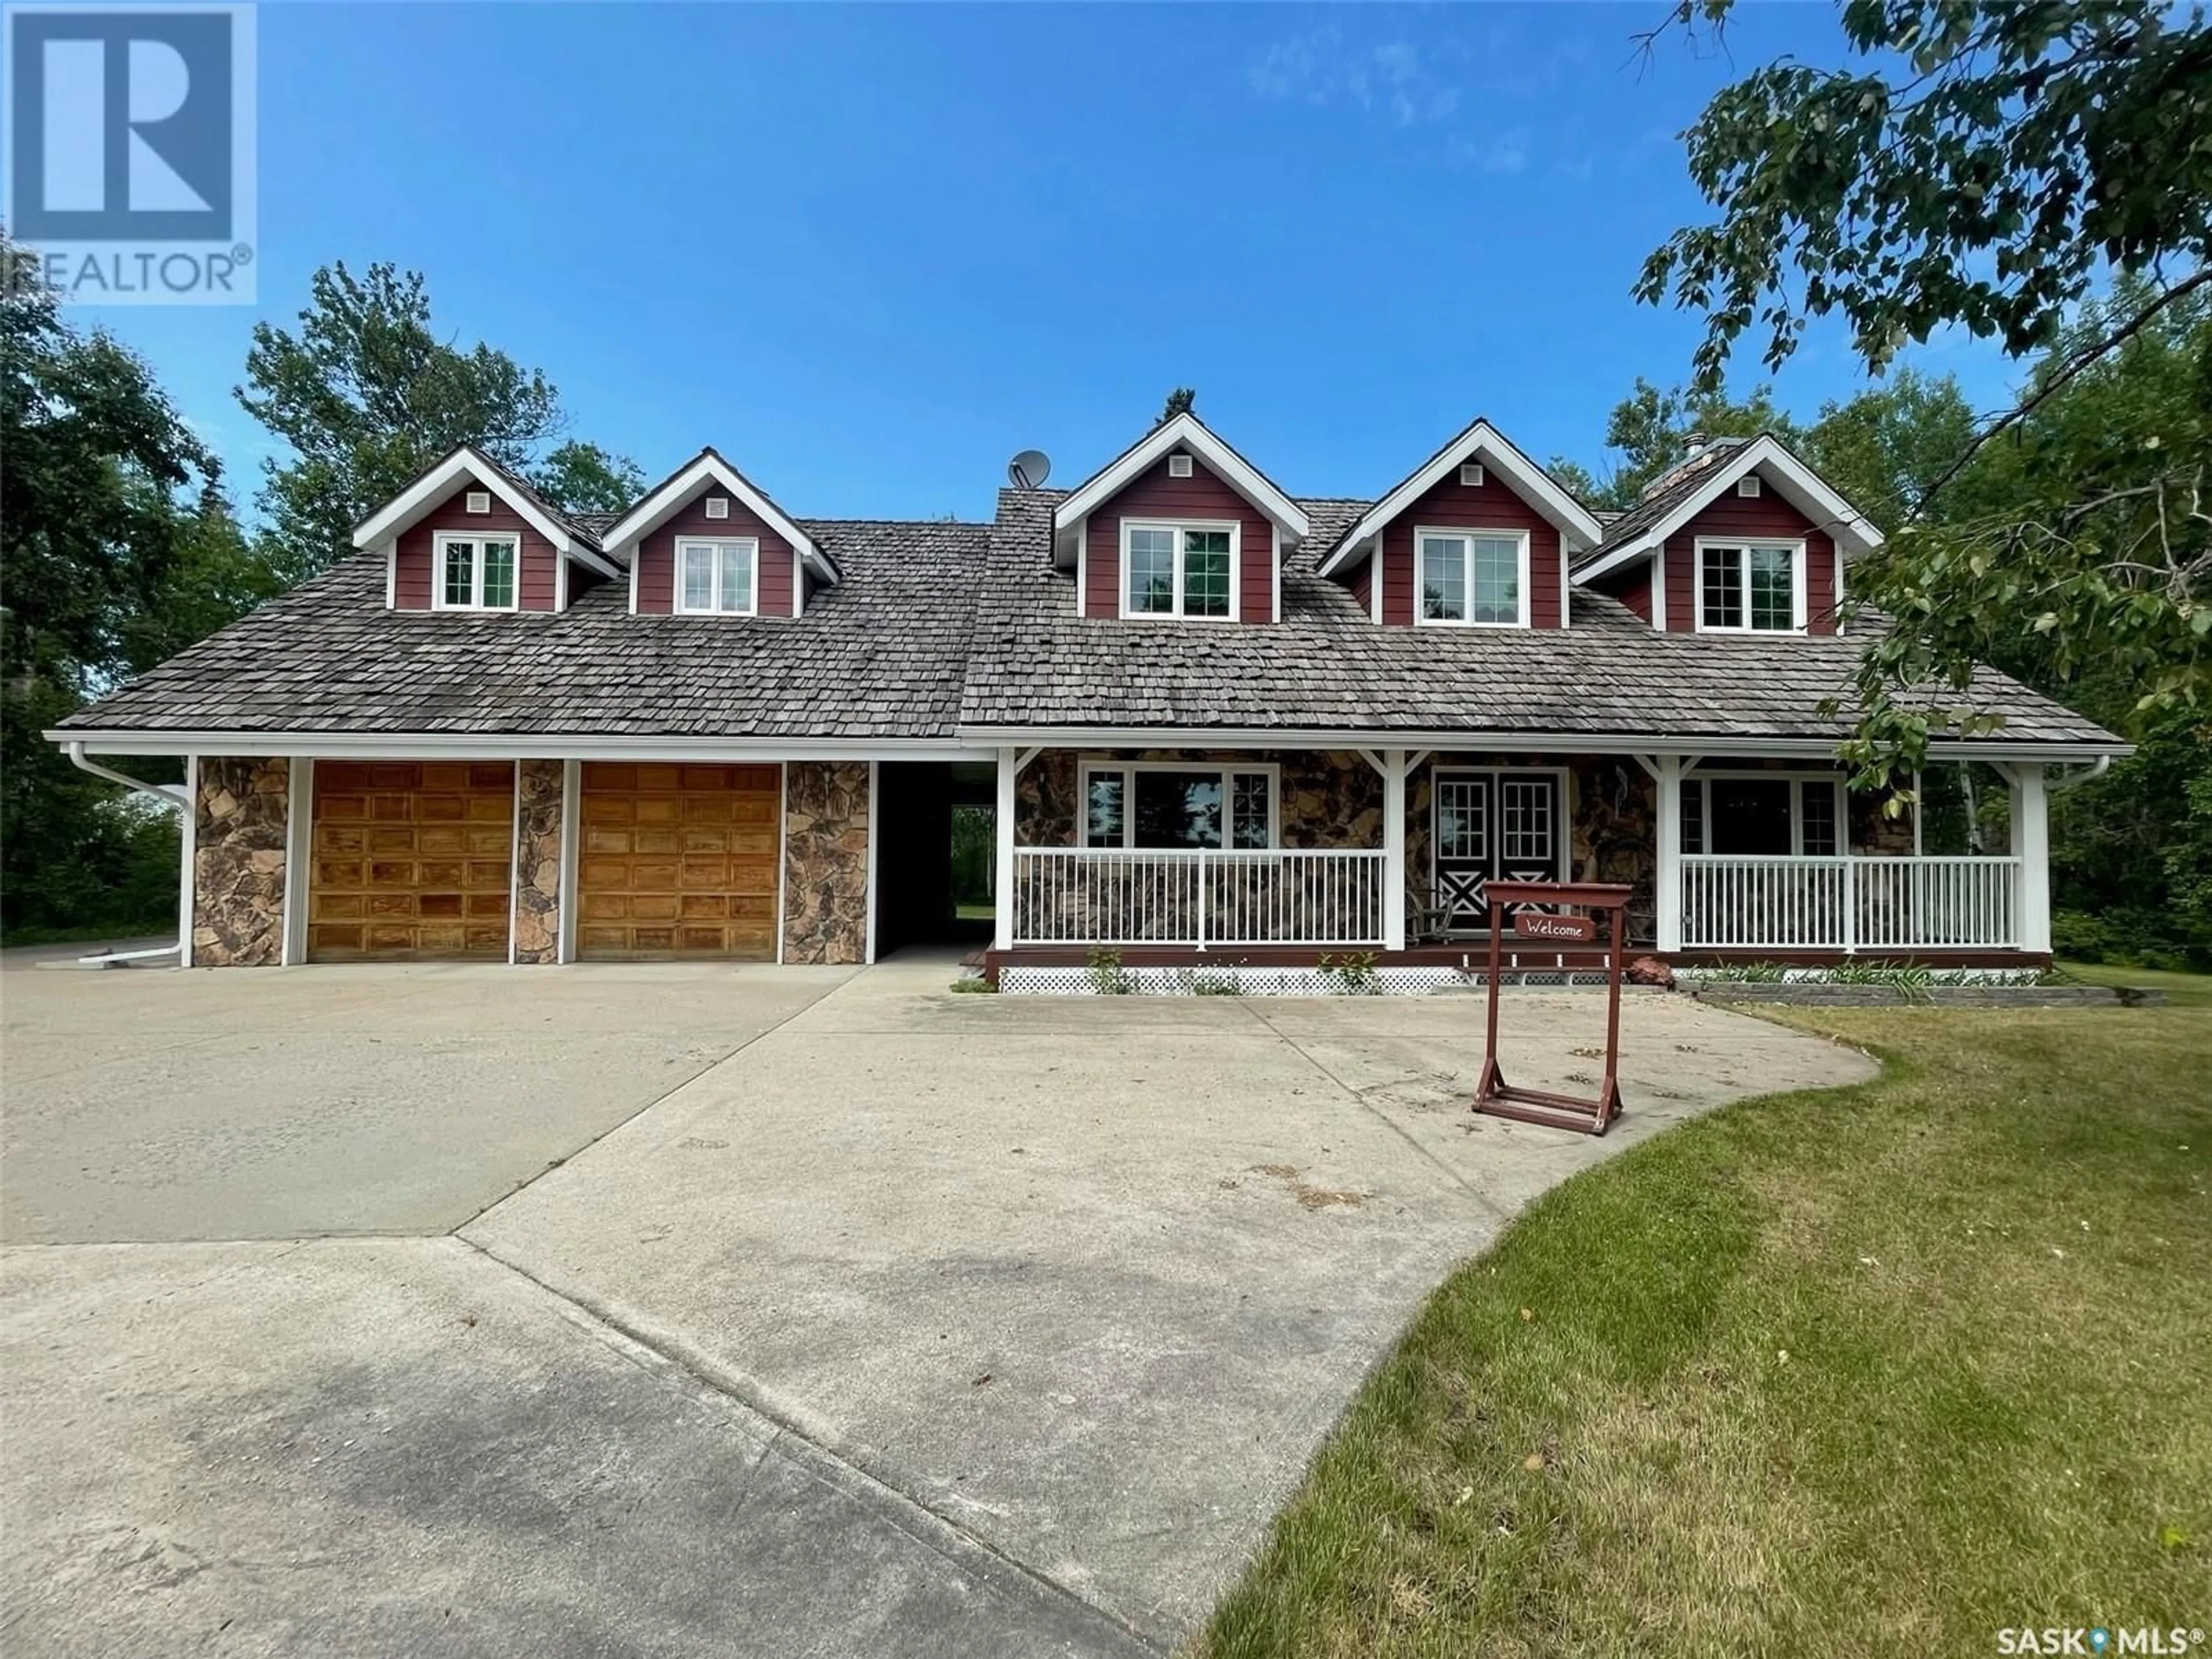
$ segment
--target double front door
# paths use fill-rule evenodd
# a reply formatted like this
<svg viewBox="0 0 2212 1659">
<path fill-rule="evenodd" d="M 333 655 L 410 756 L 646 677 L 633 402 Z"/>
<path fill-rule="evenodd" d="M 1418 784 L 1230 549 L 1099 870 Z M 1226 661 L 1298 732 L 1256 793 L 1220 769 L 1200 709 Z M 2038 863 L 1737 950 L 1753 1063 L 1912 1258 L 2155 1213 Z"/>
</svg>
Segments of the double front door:
<svg viewBox="0 0 2212 1659">
<path fill-rule="evenodd" d="M 1564 878 L 1564 805 L 1559 776 L 1554 773 L 1492 769 L 1437 768 L 1433 777 L 1433 860 L 1437 904 L 1453 931 L 1487 931 L 1492 924 L 1486 886 L 1493 879 L 1557 881 Z"/>
</svg>

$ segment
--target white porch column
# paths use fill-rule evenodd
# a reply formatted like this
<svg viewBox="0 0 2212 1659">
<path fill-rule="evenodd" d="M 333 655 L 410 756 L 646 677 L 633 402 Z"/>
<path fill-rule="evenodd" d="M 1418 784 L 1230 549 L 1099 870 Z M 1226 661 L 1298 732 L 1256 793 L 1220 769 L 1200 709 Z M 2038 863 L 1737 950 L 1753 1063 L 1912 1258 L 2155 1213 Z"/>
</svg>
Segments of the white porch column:
<svg viewBox="0 0 2212 1659">
<path fill-rule="evenodd" d="M 2017 944 L 2022 951 L 2046 952 L 2051 949 L 2049 867 L 2048 800 L 2045 767 L 2039 763 L 2022 763 L 2012 768 L 2010 852 L 2019 861 Z"/>
<path fill-rule="evenodd" d="M 994 947 L 1002 951 L 1011 947 L 1012 941 L 1015 876 L 1016 782 L 1020 767 L 1019 752 L 1013 747 L 1000 747 L 997 751 L 997 788 L 994 827 L 996 862 L 994 900 Z"/>
<path fill-rule="evenodd" d="M 1384 795 L 1384 949 L 1395 951 L 1406 949 L 1407 902 L 1407 751 L 1400 748 L 1382 750 Z"/>
<path fill-rule="evenodd" d="M 1683 890 L 1680 838 L 1680 811 L 1683 761 L 1680 756 L 1658 756 L 1654 771 L 1657 784 L 1656 862 L 1655 882 L 1656 946 L 1662 952 L 1672 953 L 1682 950 Z"/>
</svg>

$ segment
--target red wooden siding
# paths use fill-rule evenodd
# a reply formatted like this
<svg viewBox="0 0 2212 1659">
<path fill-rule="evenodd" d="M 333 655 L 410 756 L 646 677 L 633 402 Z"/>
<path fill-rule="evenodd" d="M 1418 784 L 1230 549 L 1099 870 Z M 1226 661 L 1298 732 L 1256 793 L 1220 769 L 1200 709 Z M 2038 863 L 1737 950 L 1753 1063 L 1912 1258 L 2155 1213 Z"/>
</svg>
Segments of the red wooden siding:
<svg viewBox="0 0 2212 1659">
<path fill-rule="evenodd" d="M 1770 481 L 1758 498 L 1740 497 L 1732 487 L 1666 542 L 1667 629 L 1687 633 L 1696 629 L 1696 542 L 1699 537 L 1805 541 L 1808 630 L 1816 635 L 1835 632 L 1836 552 L 1834 541 L 1775 491 Z"/>
<path fill-rule="evenodd" d="M 758 614 L 765 617 L 794 615 L 794 550 L 739 501 L 730 496 L 727 519 L 707 519 L 704 501 L 719 491 L 709 487 L 641 542 L 634 556 L 637 559 L 636 608 L 640 613 L 668 614 L 675 611 L 675 542 L 679 537 L 750 538 L 758 541 Z"/>
<path fill-rule="evenodd" d="M 466 482 L 398 538 L 394 603 L 397 609 L 431 609 L 434 581 L 438 580 L 434 538 L 439 532 L 514 532 L 520 535 L 519 604 L 526 611 L 552 611 L 556 607 L 559 552 L 483 483 Z M 491 494 L 489 512 L 469 514 L 464 497 L 472 489 Z"/>
<path fill-rule="evenodd" d="M 1385 624 L 1411 625 L 1415 619 L 1413 536 L 1416 527 L 1528 532 L 1530 543 L 1529 622 L 1538 629 L 1561 627 L 1561 538 L 1559 531 L 1494 474 L 1486 474 L 1481 486 L 1462 485 L 1455 470 L 1385 527 L 1382 538 L 1382 620 Z"/>
<path fill-rule="evenodd" d="M 1373 592 L 1373 574 L 1374 559 L 1370 556 L 1361 562 L 1352 577 L 1350 586 L 1353 595 L 1362 608 L 1371 612 Z"/>
<path fill-rule="evenodd" d="M 1647 623 L 1652 619 L 1651 562 L 1644 560 L 1631 569 L 1608 577 L 1597 585 L 1601 591 L 1610 592 Z"/>
<path fill-rule="evenodd" d="M 1123 519 L 1234 520 L 1240 526 L 1237 552 L 1239 566 L 1238 620 L 1265 623 L 1274 618 L 1274 529 L 1272 522 L 1194 455 L 1191 477 L 1170 477 L 1166 456 L 1091 514 L 1086 524 L 1085 615 L 1109 617 L 1121 616 L 1120 565 L 1121 530 Z"/>
</svg>

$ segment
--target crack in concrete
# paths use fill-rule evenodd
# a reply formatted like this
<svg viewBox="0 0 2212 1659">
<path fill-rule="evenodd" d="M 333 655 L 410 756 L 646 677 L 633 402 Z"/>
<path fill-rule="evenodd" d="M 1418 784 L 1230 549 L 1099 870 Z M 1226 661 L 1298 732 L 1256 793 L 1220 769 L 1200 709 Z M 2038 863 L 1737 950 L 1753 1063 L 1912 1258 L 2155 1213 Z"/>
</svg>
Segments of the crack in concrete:
<svg viewBox="0 0 2212 1659">
<path fill-rule="evenodd" d="M 961 1561 L 937 1531 L 950 1534 L 958 1548 L 972 1550 L 1033 1588 L 1110 1626 L 1115 1633 L 1148 1654 L 1163 1655 L 1167 1651 L 1118 1613 L 973 1532 L 944 1510 L 872 1468 L 856 1449 L 841 1446 L 829 1432 L 804 1426 L 793 1410 L 758 1382 L 691 1345 L 589 1295 L 569 1292 L 539 1278 L 526 1267 L 457 1232 L 454 1239 L 586 1318 L 599 1339 L 619 1348 L 636 1348 L 742 1410 L 757 1416 L 775 1431 L 763 1457 L 788 1439 L 805 1452 L 802 1458 L 782 1453 L 812 1478 L 852 1495 L 811 1463 L 816 1460 L 840 1472 L 871 1498 L 871 1511 L 963 1572 L 972 1575 L 975 1564 Z"/>
</svg>

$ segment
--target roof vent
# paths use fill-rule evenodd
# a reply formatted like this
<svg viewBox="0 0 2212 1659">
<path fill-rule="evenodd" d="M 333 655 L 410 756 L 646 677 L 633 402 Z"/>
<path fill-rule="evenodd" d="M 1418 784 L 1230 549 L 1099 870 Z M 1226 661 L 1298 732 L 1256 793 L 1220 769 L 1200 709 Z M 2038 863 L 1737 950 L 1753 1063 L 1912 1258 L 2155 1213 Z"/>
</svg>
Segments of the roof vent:
<svg viewBox="0 0 2212 1659">
<path fill-rule="evenodd" d="M 1193 476 L 1193 460 L 1188 453 L 1172 453 L 1169 458 L 1169 477 L 1175 478 L 1188 478 Z"/>
<path fill-rule="evenodd" d="M 490 492 L 478 490 L 466 492 L 465 498 L 465 511 L 471 514 L 485 514 L 490 511 Z"/>
<path fill-rule="evenodd" d="M 1018 489 L 1036 489 L 1042 486 L 1049 474 L 1050 463 L 1048 456 L 1038 449 L 1026 449 L 1013 458 L 1008 465 L 1007 474 L 1010 484 Z"/>
<path fill-rule="evenodd" d="M 1485 483 L 1485 470 L 1481 463 L 1465 463 L 1461 465 L 1459 471 L 1460 484 L 1466 487 L 1481 487 Z"/>
<path fill-rule="evenodd" d="M 709 496 L 704 501 L 704 517 L 711 520 L 726 520 L 729 516 L 729 501 L 726 496 Z"/>
<path fill-rule="evenodd" d="M 1762 480 L 1756 475 L 1750 475 L 1737 480 L 1736 493 L 1740 497 L 1754 498 L 1762 496 Z"/>
</svg>

